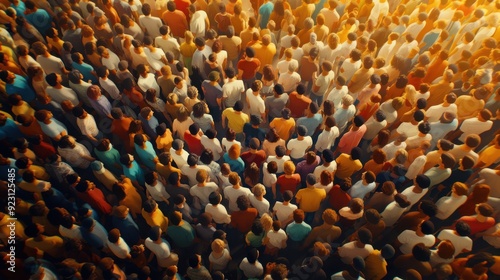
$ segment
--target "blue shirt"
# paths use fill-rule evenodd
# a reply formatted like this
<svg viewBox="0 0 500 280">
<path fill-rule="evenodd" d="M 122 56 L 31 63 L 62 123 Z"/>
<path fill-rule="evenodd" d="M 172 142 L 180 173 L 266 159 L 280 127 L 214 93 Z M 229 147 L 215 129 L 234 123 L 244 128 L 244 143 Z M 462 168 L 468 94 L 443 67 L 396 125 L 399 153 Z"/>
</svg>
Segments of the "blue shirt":
<svg viewBox="0 0 500 280">
<path fill-rule="evenodd" d="M 52 28 L 52 24 L 51 26 L 52 21 L 51 17 L 48 13 L 48 12 L 43 9 L 36 9 L 38 10 L 34 12 L 25 16 L 29 23 L 33 25 L 42 35 L 43 36 L 45 36 L 47 31 L 51 28 Z M 22 3 L 22 0 L 18 2 Z"/>
<path fill-rule="evenodd" d="M 141 147 L 136 144 L 134 144 L 135 150 L 140 159 L 142 163 L 152 170 L 155 170 L 155 162 L 153 161 L 156 157 L 156 154 L 151 142 L 147 141 L 146 140 L 145 145 L 147 147 L 143 148 Z"/>
<path fill-rule="evenodd" d="M 25 137 L 23 135 L 14 121 L 8 118 L 7 117 L 6 122 L 3 126 L 0 126 L 0 140 L 6 139 L 10 141 L 13 141 L 19 138 Z"/>
<path fill-rule="evenodd" d="M 239 157 L 237 158 L 239 159 L 234 160 L 229 157 L 228 153 L 225 153 L 223 157 L 224 162 L 229 164 L 231 171 L 236 172 L 241 176 L 243 175 L 245 165 L 243 160 Z"/>
<path fill-rule="evenodd" d="M 139 228 L 138 226 L 129 214 L 123 219 L 121 219 L 115 216 L 112 216 L 112 223 L 113 227 L 119 229 L 121 234 L 121 236 L 128 245 L 131 246 L 135 245 L 139 242 L 140 238 Z"/>
<path fill-rule="evenodd" d="M 293 222 L 286 227 L 286 232 L 292 241 L 301 241 L 305 239 L 310 232 L 312 227 L 304 222 L 298 224 L 294 222 Z"/>
<path fill-rule="evenodd" d="M 83 64 L 79 64 L 75 62 L 73 62 L 72 65 L 71 65 L 74 70 L 78 70 L 83 76 L 83 80 L 87 82 L 89 80 L 91 80 L 92 84 L 98 84 L 98 78 L 91 73 L 94 71 L 94 68 L 90 65 L 84 62 L 81 63 Z"/>
<path fill-rule="evenodd" d="M 270 1 L 261 6 L 259 9 L 259 14 L 261 18 L 260 21 L 260 25 L 261 29 L 266 29 L 267 27 L 267 25 L 274 7 L 274 4 Z"/>
<path fill-rule="evenodd" d="M 11 95 L 16 93 L 22 96 L 23 100 L 29 103 L 35 99 L 35 93 L 31 88 L 25 78 L 19 75 L 15 74 L 15 78 L 12 84 L 6 84 L 5 87 L 6 91 L 8 95 Z"/>
<path fill-rule="evenodd" d="M 145 184 L 145 180 L 143 171 L 135 160 L 134 160 L 130 168 L 122 165 L 123 167 L 124 174 L 125 176 L 133 181 L 138 181 L 139 185 L 144 186 Z"/>
<path fill-rule="evenodd" d="M 326 0 L 321 0 L 315 5 L 315 9 L 312 14 L 311 17 L 314 21 L 316 24 L 316 19 L 320 11 L 323 9 L 326 2 Z"/>
<path fill-rule="evenodd" d="M 16 10 L 17 16 L 24 16 L 24 13 L 26 9 L 25 5 L 23 1 L 19 0 L 18 3 L 18 4 L 16 7 L 13 3 L 9 6 Z M 44 35 L 46 34 L 41 34 Z"/>
<path fill-rule="evenodd" d="M 316 130 L 317 127 L 321 124 L 323 120 L 321 114 L 315 114 L 314 116 L 310 118 L 306 117 L 302 117 L 297 120 L 297 126 L 302 125 L 306 127 L 307 128 L 307 132 L 306 136 L 312 136 Z"/>
</svg>

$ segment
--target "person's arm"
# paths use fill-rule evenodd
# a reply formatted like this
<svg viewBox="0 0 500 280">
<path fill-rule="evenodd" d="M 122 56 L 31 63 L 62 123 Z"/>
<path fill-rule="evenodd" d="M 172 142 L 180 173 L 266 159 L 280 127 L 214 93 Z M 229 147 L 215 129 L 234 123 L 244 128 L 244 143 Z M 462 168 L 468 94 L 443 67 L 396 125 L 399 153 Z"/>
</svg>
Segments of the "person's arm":
<svg viewBox="0 0 500 280">
<path fill-rule="evenodd" d="M 222 114 L 222 128 L 225 129 L 226 127 L 226 115 L 224 114 Z"/>
</svg>

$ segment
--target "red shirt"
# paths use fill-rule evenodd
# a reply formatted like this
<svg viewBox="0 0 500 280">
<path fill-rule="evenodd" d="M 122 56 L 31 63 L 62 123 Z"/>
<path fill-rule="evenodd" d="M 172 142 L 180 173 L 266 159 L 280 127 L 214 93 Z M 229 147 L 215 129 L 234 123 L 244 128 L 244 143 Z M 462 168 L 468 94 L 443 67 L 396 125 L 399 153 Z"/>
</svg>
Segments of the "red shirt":
<svg viewBox="0 0 500 280">
<path fill-rule="evenodd" d="M 334 210 L 338 211 L 342 208 L 348 206 L 351 200 L 351 199 L 350 195 L 341 189 L 339 185 L 334 185 L 332 189 L 330 190 L 329 195 L 329 200 L 330 204 Z"/>
<path fill-rule="evenodd" d="M 255 162 L 259 168 L 262 166 L 263 162 L 265 162 L 267 158 L 267 157 L 266 153 L 262 150 L 260 150 L 255 153 L 252 153 L 249 151 L 242 153 L 241 156 L 240 156 L 245 163 L 245 167 L 247 168 L 252 164 L 250 163 Z"/>
<path fill-rule="evenodd" d="M 489 216 L 485 222 L 480 222 L 473 216 L 465 216 L 461 218 L 460 217 L 459 221 L 463 221 L 467 223 L 470 227 L 471 231 L 471 236 L 472 236 L 480 232 L 482 232 L 494 226 L 495 222 L 494 218 L 490 217 Z"/>
<path fill-rule="evenodd" d="M 295 194 L 299 185 L 301 182 L 301 178 L 299 174 L 293 174 L 292 177 L 288 178 L 287 179 L 286 175 L 282 175 L 277 179 L 277 183 L 280 187 L 280 192 L 282 195 L 285 191 L 290 190 L 291 192 Z"/>
<path fill-rule="evenodd" d="M 33 151 L 36 155 L 38 157 L 45 160 L 46 159 L 50 156 L 55 154 L 57 153 L 54 147 L 50 144 L 42 141 L 39 145 L 33 145 L 32 148 Z"/>
<path fill-rule="evenodd" d="M 179 10 L 184 13 L 188 22 L 190 21 L 189 8 L 189 6 L 192 4 L 188 1 L 180 0 L 174 0 L 174 1 L 176 5 L 176 9 Z"/>
<path fill-rule="evenodd" d="M 256 72 L 260 67 L 261 64 L 259 60 L 255 58 L 253 58 L 253 59 L 249 61 L 245 59 L 241 59 L 238 63 L 237 66 L 238 70 L 243 70 L 242 79 L 246 80 L 250 79 L 254 77 Z"/>
<path fill-rule="evenodd" d="M 201 139 L 194 136 L 188 131 L 187 130 L 184 134 L 184 139 L 187 144 L 189 148 L 190 153 L 193 153 L 199 156 L 200 156 L 203 151 L 203 146 L 201 143 Z"/>
<path fill-rule="evenodd" d="M 249 208 L 246 210 L 233 212 L 231 215 L 231 221 L 230 225 L 235 228 L 242 233 L 248 233 L 251 229 L 252 226 L 255 219 L 258 215 L 258 213 L 257 209 L 253 208 Z"/>
<path fill-rule="evenodd" d="M 87 190 L 88 191 L 82 193 L 78 191 L 78 196 L 84 201 L 91 205 L 92 208 L 104 214 L 110 214 L 112 209 L 111 205 L 107 202 L 102 191 L 97 188 L 93 188 L 95 189 Z"/>
<path fill-rule="evenodd" d="M 311 99 L 305 96 L 303 96 L 299 100 L 299 94 L 295 91 L 294 91 L 289 94 L 289 105 L 287 106 L 291 111 L 291 116 L 294 118 L 299 118 L 304 116 L 305 111 L 309 106 L 311 102 Z"/>
</svg>

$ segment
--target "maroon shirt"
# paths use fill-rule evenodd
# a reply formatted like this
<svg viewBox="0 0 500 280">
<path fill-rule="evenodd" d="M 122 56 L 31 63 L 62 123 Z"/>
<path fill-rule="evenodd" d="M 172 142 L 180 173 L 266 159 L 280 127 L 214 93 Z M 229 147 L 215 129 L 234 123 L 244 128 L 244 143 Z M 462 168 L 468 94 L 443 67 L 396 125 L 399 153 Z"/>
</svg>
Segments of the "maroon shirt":
<svg viewBox="0 0 500 280">
<path fill-rule="evenodd" d="M 259 168 L 261 168 L 262 164 L 266 161 L 267 157 L 266 153 L 262 150 L 260 150 L 255 153 L 252 153 L 249 151 L 242 153 L 241 156 L 240 156 L 245 163 L 245 167 L 247 168 L 252 164 L 250 163 L 255 162 Z"/>
<path fill-rule="evenodd" d="M 350 195 L 341 189 L 339 185 L 334 185 L 332 189 L 330 190 L 329 195 L 329 200 L 330 204 L 334 210 L 338 211 L 342 208 L 348 206 L 351 200 L 351 199 Z"/>
<path fill-rule="evenodd" d="M 184 134 L 184 139 L 188 146 L 190 153 L 193 153 L 199 156 L 200 156 L 203 150 L 203 147 L 201 143 L 201 139 L 198 138 L 194 136 L 188 131 L 187 130 Z"/>
<path fill-rule="evenodd" d="M 249 208 L 246 210 L 233 212 L 231 215 L 231 221 L 230 225 L 235 228 L 242 233 L 248 233 L 251 229 L 252 226 L 255 219 L 258 215 L 258 213 L 257 209 L 253 208 Z"/>
</svg>

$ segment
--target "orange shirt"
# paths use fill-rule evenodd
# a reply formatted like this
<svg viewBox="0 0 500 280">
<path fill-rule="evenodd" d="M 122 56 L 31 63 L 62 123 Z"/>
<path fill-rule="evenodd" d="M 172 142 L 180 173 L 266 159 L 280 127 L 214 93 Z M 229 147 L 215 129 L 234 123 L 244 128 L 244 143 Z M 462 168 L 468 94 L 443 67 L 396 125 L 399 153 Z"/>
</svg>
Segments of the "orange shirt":
<svg viewBox="0 0 500 280">
<path fill-rule="evenodd" d="M 169 26 L 172 33 L 175 37 L 179 37 L 184 38 L 184 34 L 187 29 L 188 29 L 188 25 L 186 17 L 184 13 L 178 10 L 176 10 L 173 12 L 167 11 L 163 13 L 162 18 L 164 22 L 165 23 Z"/>
<path fill-rule="evenodd" d="M 439 77 L 442 76 L 449 63 L 446 60 L 442 61 L 442 60 L 438 58 L 433 64 L 429 65 L 429 66 L 427 70 L 427 75 L 424 77 L 423 82 L 425 83 L 432 84 L 433 81 Z"/>
</svg>

